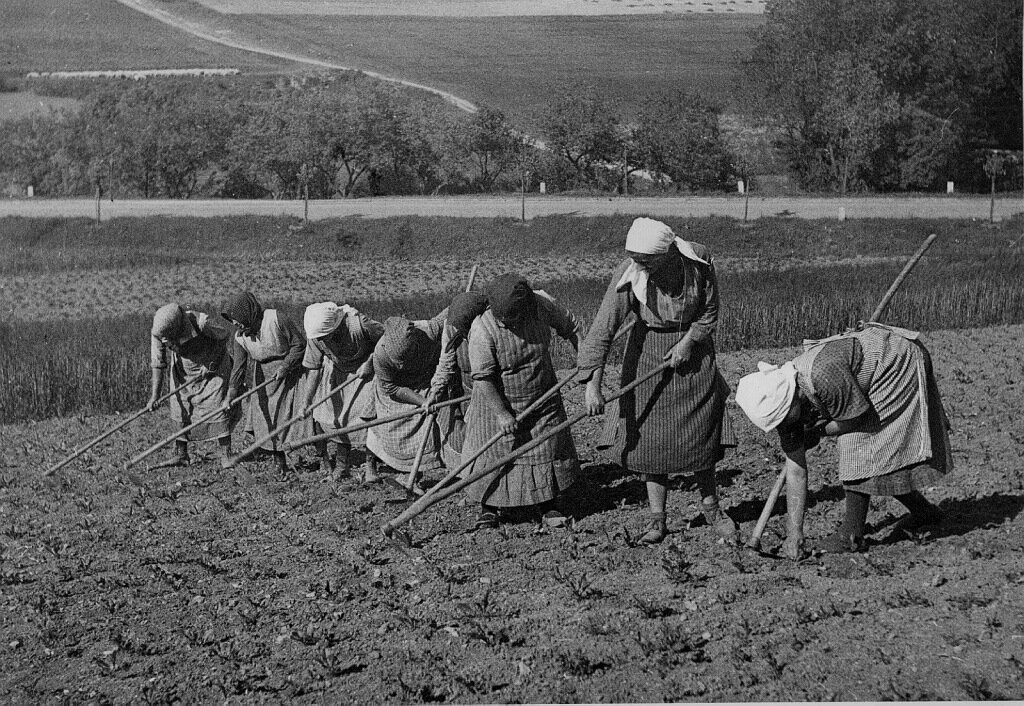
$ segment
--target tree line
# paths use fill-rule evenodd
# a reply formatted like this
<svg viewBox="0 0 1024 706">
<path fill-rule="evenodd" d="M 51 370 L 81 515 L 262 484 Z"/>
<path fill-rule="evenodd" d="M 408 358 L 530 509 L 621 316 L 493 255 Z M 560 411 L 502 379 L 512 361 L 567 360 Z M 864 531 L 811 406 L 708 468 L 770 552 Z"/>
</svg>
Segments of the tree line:
<svg viewBox="0 0 1024 706">
<path fill-rule="evenodd" d="M 517 130 L 500 110 L 484 107 L 470 116 L 436 98 L 413 94 L 355 73 L 279 81 L 273 87 L 221 79 L 160 79 L 141 82 L 101 82 L 85 93 L 79 110 L 32 117 L 9 123 L 0 139 L 0 170 L 10 182 L 32 187 L 37 195 L 70 196 L 112 191 L 122 196 L 181 198 L 204 196 L 259 198 L 332 198 L 363 195 L 489 192 L 522 188 L 522 180 L 545 181 L 551 190 L 620 188 L 643 169 L 678 188 L 718 189 L 731 177 L 731 161 L 718 132 L 718 110 L 698 97 L 681 93 L 651 96 L 636 120 L 628 124 L 617 117 L 617 108 L 588 88 L 549 106 L 541 120 L 542 142 Z"/>
</svg>

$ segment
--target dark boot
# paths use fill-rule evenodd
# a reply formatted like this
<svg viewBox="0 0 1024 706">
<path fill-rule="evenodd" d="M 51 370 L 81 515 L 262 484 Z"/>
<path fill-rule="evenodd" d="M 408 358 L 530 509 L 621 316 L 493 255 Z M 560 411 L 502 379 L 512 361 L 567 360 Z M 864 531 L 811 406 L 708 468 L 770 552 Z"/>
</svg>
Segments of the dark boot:
<svg viewBox="0 0 1024 706">
<path fill-rule="evenodd" d="M 917 530 L 928 526 L 940 524 L 943 518 L 943 513 L 938 507 L 931 503 L 917 490 L 910 493 L 894 497 L 910 511 L 910 515 L 902 518 L 897 523 L 898 528 L 909 531 Z"/>
<path fill-rule="evenodd" d="M 864 531 L 870 500 L 870 495 L 846 489 L 846 514 L 842 525 L 838 530 L 824 539 L 815 543 L 814 548 L 822 552 L 833 553 L 858 552 L 866 549 Z"/>
<path fill-rule="evenodd" d="M 721 508 L 716 497 L 702 499 L 701 507 L 702 513 L 707 524 L 711 525 L 717 534 L 728 543 L 735 544 L 738 540 L 738 531 L 735 523 Z"/>
</svg>

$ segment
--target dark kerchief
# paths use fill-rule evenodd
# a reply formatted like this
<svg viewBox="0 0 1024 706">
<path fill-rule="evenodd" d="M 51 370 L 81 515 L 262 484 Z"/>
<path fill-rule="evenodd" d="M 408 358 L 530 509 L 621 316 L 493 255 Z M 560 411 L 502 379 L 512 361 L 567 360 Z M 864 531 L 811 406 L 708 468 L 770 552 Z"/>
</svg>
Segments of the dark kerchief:
<svg viewBox="0 0 1024 706">
<path fill-rule="evenodd" d="M 431 341 L 425 332 L 416 327 L 413 322 L 403 317 L 389 317 L 385 322 L 382 343 L 385 352 L 391 360 L 397 367 L 402 368 L 427 354 L 431 345 Z"/>
<path fill-rule="evenodd" d="M 253 328 L 263 312 L 262 306 L 251 292 L 241 292 L 227 302 L 222 309 L 221 315 L 230 321 L 234 321 L 246 328 Z"/>
<path fill-rule="evenodd" d="M 499 276 L 487 285 L 486 292 L 490 306 L 496 318 L 503 323 L 518 323 L 526 320 L 535 314 L 536 308 L 535 296 L 527 281 L 520 275 L 511 273 Z"/>
<path fill-rule="evenodd" d="M 447 319 L 446 323 L 454 329 L 457 335 L 464 337 L 468 335 L 473 320 L 488 308 L 488 299 L 485 294 L 477 292 L 467 292 L 459 294 L 453 298 L 448 309 Z"/>
</svg>

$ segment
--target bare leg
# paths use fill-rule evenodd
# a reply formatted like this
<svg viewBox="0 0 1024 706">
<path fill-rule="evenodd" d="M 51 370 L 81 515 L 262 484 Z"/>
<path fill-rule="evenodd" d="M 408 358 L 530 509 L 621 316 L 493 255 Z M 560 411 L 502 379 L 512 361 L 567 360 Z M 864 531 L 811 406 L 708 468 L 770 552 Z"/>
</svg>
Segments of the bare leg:
<svg viewBox="0 0 1024 706">
<path fill-rule="evenodd" d="M 218 453 L 222 469 L 223 468 L 227 468 L 232 456 L 232 448 L 230 434 L 217 438 L 218 448 Z"/>
<path fill-rule="evenodd" d="M 377 472 L 379 461 L 373 453 L 367 450 L 366 455 L 366 460 L 363 469 L 363 483 L 377 483 L 381 481 Z"/>
</svg>

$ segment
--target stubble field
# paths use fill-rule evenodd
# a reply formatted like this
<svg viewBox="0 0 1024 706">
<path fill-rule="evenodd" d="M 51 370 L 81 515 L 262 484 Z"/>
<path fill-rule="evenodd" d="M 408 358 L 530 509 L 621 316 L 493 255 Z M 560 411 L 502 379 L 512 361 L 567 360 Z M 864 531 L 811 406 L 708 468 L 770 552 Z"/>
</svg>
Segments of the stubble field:
<svg viewBox="0 0 1024 706">
<path fill-rule="evenodd" d="M 925 491 L 945 511 L 946 521 L 929 532 L 905 535 L 893 527 L 903 510 L 893 502 L 875 500 L 869 518 L 872 547 L 860 556 L 818 556 L 799 564 L 720 544 L 711 530 L 695 522 L 697 493 L 684 475 L 669 500 L 671 537 L 660 547 L 637 546 L 645 505 L 642 485 L 593 451 L 599 420 L 587 420 L 573 429 L 584 472 L 569 502 L 575 521 L 565 530 L 546 529 L 525 518 L 494 531 L 469 532 L 475 510 L 453 499 L 423 514 L 411 527 L 412 548 L 402 549 L 383 539 L 378 528 L 407 502 L 390 488 L 322 476 L 306 456 L 293 455 L 294 473 L 282 479 L 263 461 L 221 473 L 210 447 L 196 449 L 189 468 L 125 471 L 124 461 L 173 430 L 163 411 L 143 419 L 46 480 L 46 468 L 124 416 L 80 411 L 60 418 L 0 426 L 0 504 L 0 698 L 5 700 L 145 702 L 290 699 L 355 703 L 721 700 L 740 701 L 1024 698 L 1024 615 L 1021 514 L 1024 504 L 1024 437 L 1016 420 L 1023 400 L 1024 328 L 1019 323 L 980 328 L 925 325 L 952 426 L 956 470 L 944 485 Z M 753 330 L 798 326 L 745 302 L 775 299 L 814 280 L 822 309 L 802 304 L 818 329 L 800 323 L 795 335 L 822 335 L 846 324 L 836 313 L 862 317 L 928 228 L 940 226 L 942 237 L 906 285 L 915 296 L 890 310 L 893 323 L 924 321 L 930 305 L 963 320 L 1001 306 L 1008 321 L 1020 321 L 1019 276 L 1012 278 L 1019 226 L 890 222 L 868 224 L 766 223 L 751 231 L 723 221 L 678 221 L 676 231 L 710 242 L 718 257 L 728 315 Z M 264 230 L 264 259 L 259 291 L 298 312 L 301 301 L 348 295 L 337 279 L 344 264 L 387 284 L 376 296 L 412 291 L 420 249 L 439 253 L 442 241 L 460 253 L 428 264 L 449 277 L 442 293 L 412 295 L 399 306 L 434 308 L 463 281 L 470 262 L 487 265 L 486 273 L 514 267 L 550 267 L 556 281 L 577 272 L 582 251 L 593 280 L 571 280 L 558 293 L 586 318 L 620 250 L 622 222 L 564 220 L 549 232 L 536 223 L 511 242 L 501 223 L 460 225 L 414 222 L 420 239 L 402 239 L 409 222 L 344 224 L 346 263 L 322 257 L 339 247 L 334 224 L 310 235 L 300 260 L 311 281 L 296 285 L 293 271 L 274 269 L 274 247 L 296 234 Z M 225 225 L 201 238 L 191 224 L 149 223 L 149 243 L 131 254 L 117 244 L 136 228 L 95 230 L 60 259 L 40 256 L 56 241 L 86 232 L 54 222 L 40 228 L 9 220 L 4 241 L 10 275 L 47 278 L 56 291 L 64 281 L 133 282 L 120 295 L 175 299 L 171 283 L 152 277 L 182 238 L 195 240 L 175 269 L 185 284 L 215 252 L 229 274 L 247 245 Z M 772 439 L 754 429 L 730 402 L 741 445 L 718 467 L 724 505 L 748 535 L 782 459 Z M 834 473 L 834 446 L 828 441 L 811 454 L 809 538 L 827 535 L 842 516 L 842 492 Z M 732 386 L 761 359 L 779 364 L 796 353 L 796 348 L 750 349 L 720 354 L 721 371 Z M 45 334 L 51 348 L 69 347 L 59 330 L 115 333 L 121 319 L 106 315 L 77 329 L 73 297 Z M 149 298 L 123 305 L 137 312 L 140 344 L 121 357 L 143 360 Z M 30 317 L 7 314 L 3 342 L 33 325 Z M 774 518 L 764 541 L 769 551 L 781 544 L 783 519 Z M 565 397 L 570 415 L 581 408 L 581 391 L 570 384 Z M 397 245 L 393 269 L 381 269 L 380 252 Z M 1012 277 L 1006 289 L 991 289 L 999 272 Z M 873 266 L 837 265 L 860 256 Z M 981 266 L 988 278 L 966 276 Z"/>
</svg>

